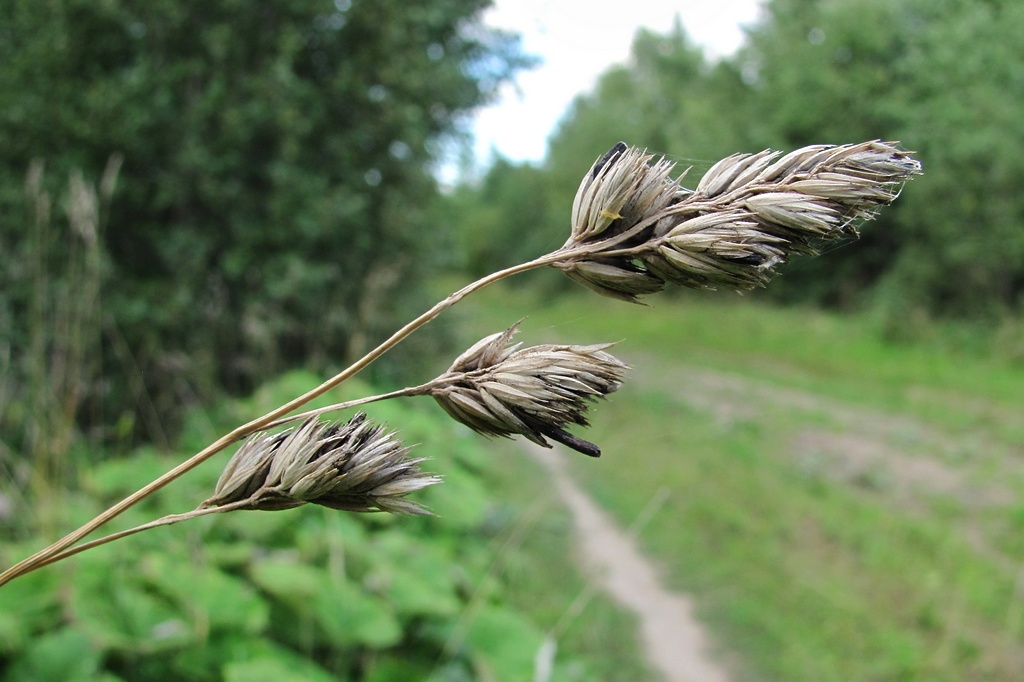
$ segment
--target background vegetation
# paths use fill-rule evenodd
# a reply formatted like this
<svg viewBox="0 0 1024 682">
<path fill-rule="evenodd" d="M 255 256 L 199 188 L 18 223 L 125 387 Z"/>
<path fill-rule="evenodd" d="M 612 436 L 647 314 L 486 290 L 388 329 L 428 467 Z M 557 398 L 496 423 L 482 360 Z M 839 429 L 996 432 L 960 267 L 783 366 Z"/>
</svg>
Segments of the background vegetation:
<svg viewBox="0 0 1024 682">
<path fill-rule="evenodd" d="M 539 167 L 499 160 L 476 186 L 468 186 L 453 199 L 465 221 L 460 231 L 468 263 L 480 272 L 521 258 L 561 242 L 561 234 L 538 235 L 534 226 L 563 223 L 579 180 L 580 159 L 592 159 L 621 139 L 678 160 L 681 170 L 691 166 L 690 185 L 716 160 L 735 152 L 880 138 L 899 140 L 922 160 L 926 174 L 867 230 L 855 248 L 843 249 L 824 259 L 798 261 L 766 291 L 767 296 L 848 310 L 870 308 L 883 311 L 896 327 L 928 317 L 985 320 L 1020 315 L 1024 283 L 1024 203 L 1018 191 L 1024 168 L 1017 151 L 1024 143 L 1024 126 L 1018 104 L 1024 88 L 1024 47 L 1011 36 L 1024 26 L 1024 7 L 1007 0 L 900 0 L 772 0 L 738 56 L 710 64 L 680 27 L 666 36 L 643 31 L 636 37 L 630 62 L 607 71 L 593 92 L 580 95 L 551 139 L 549 155 Z"/>
<path fill-rule="evenodd" d="M 566 113 L 540 165 L 497 160 L 482 176 L 442 196 L 431 173 L 442 149 L 457 140 L 464 117 L 530 61 L 513 38 L 480 26 L 483 1 L 279 0 L 254 2 L 7 1 L 0 8 L 0 528 L 0 565 L 12 563 L 234 425 L 299 392 L 424 307 L 433 272 L 483 274 L 560 246 L 576 185 L 590 162 L 620 138 L 672 156 L 693 178 L 726 153 L 883 138 L 916 150 L 926 173 L 850 247 L 792 263 L 770 289 L 747 297 L 665 300 L 654 311 L 563 295 L 570 283 L 543 272 L 448 319 L 371 375 L 377 383 L 416 382 L 442 370 L 462 345 L 530 313 L 530 332 L 579 343 L 629 337 L 622 352 L 638 369 L 629 387 L 598 414 L 593 433 L 607 457 L 573 465 L 595 496 L 627 525 L 659 486 L 672 488 L 671 502 L 643 537 L 674 583 L 699 595 L 702 612 L 739 673 L 754 679 L 1012 679 L 1024 665 L 1020 481 L 1024 274 L 1024 119 L 1024 7 L 1009 0 L 772 0 L 738 56 L 710 64 L 682 31 L 637 34 L 630 62 L 612 69 Z M 383 405 L 377 413 L 423 451 L 447 480 L 421 497 L 442 519 L 355 517 L 315 510 L 211 519 L 143 534 L 0 588 L 0 675 L 12 679 L 241 679 L 270 670 L 284 679 L 522 679 L 584 582 L 571 565 L 565 519 L 542 478 L 513 448 L 480 440 L 428 410 Z M 599 598 L 558 637 L 554 679 L 645 679 L 630 620 Z M 118 523 L 189 509 L 207 494 L 218 472 L 204 469 Z"/>
<path fill-rule="evenodd" d="M 280 514 L 227 515 L 225 523 L 181 525 L 169 533 L 148 533 L 123 551 L 84 553 L 79 560 L 39 571 L 0 590 L 0 673 L 8 680 L 378 680 L 530 679 L 549 629 L 563 617 L 586 584 L 571 563 L 567 519 L 548 515 L 558 504 L 548 492 L 536 494 L 542 474 L 519 463 L 496 459 L 482 441 L 446 418 L 439 420 L 436 407 L 389 404 L 373 409 L 373 417 L 400 428 L 406 442 L 429 444 L 420 454 L 435 455 L 430 468 L 446 477 L 444 485 L 419 498 L 444 519 L 344 514 L 319 509 Z M 588 606 L 586 627 L 569 627 L 557 642 L 552 680 L 587 680 L 619 669 L 640 680 L 646 676 L 628 620 L 599 597 Z M 178 462 L 148 446 L 89 468 L 72 489 L 54 497 L 63 524 L 80 524 Z M 181 451 L 196 450 L 255 411 L 265 411 L 320 383 L 314 374 L 299 372 L 284 375 L 249 397 L 187 414 L 180 443 Z M 116 522 L 123 528 L 190 507 L 212 489 L 220 472 L 212 467 L 128 512 Z M 2 544 L 0 560 L 6 567 L 37 548 L 37 538 Z M 365 395 L 370 386 L 352 384 L 345 391 L 351 398 Z M 522 506 L 507 499 L 532 500 Z"/>
<path fill-rule="evenodd" d="M 318 369 L 344 360 L 420 305 L 416 285 L 443 253 L 430 227 L 429 207 L 437 188 L 431 172 L 443 141 L 457 134 L 459 119 L 483 102 L 525 62 L 513 37 L 482 28 L 476 21 L 484 0 L 418 3 L 297 0 L 270 2 L 65 2 L 6 2 L 0 10 L 0 89 L 6 94 L 0 108 L 0 221 L 3 304 L 15 370 L 30 364 L 31 328 L 58 313 L 47 302 L 74 297 L 86 276 L 100 281 L 89 343 L 125 348 L 84 369 L 81 417 L 94 429 L 127 420 L 122 429 L 152 439 L 161 437 L 156 422 L 173 431 L 183 405 L 222 390 L 241 392 L 298 363 Z M 91 183 L 99 182 L 113 154 L 122 160 L 115 200 L 107 202 L 95 232 L 98 265 L 81 276 L 63 265 L 90 242 L 75 233 L 39 232 L 46 217 L 23 194 L 26 172 L 35 160 L 46 169 L 33 193 L 48 192 L 56 214 L 69 172 L 77 170 Z M 148 423 L 136 418 L 139 392 L 145 393 L 157 417 Z M 137 392 L 114 378 L 130 373 L 140 378 Z"/>
<path fill-rule="evenodd" d="M 665 571 L 667 582 L 697 597 L 698 611 L 741 680 L 1015 680 L 1024 662 L 1024 543 L 1020 542 L 1024 477 L 1018 462 L 1024 442 L 1024 369 L 1016 362 L 951 349 L 945 335 L 898 346 L 885 341 L 864 314 L 838 314 L 698 295 L 653 304 L 654 310 L 572 294 L 554 302 L 542 294 L 531 299 L 529 327 L 545 337 L 597 341 L 617 330 L 628 336 L 616 353 L 635 368 L 629 383 L 600 412 L 590 433 L 607 452 L 598 466 L 575 458 L 566 460 L 571 472 L 626 527 L 659 492 L 669 499 L 641 536 L 642 545 Z M 471 326 L 493 327 L 510 304 L 524 302 L 523 291 L 490 291 L 475 301 Z"/>
</svg>

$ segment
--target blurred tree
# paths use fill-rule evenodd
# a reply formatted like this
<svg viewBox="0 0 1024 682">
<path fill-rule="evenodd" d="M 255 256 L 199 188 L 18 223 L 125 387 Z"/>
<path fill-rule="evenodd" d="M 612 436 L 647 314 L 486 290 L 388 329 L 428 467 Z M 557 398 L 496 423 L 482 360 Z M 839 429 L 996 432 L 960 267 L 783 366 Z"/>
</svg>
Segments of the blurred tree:
<svg viewBox="0 0 1024 682">
<path fill-rule="evenodd" d="M 517 164 L 498 157 L 478 186 L 461 185 L 446 200 L 449 207 L 446 213 L 452 216 L 457 224 L 453 230 L 457 238 L 457 250 L 463 260 L 460 264 L 471 275 L 479 277 L 509 266 L 532 259 L 558 248 L 564 242 L 564 235 L 558 228 L 565 223 L 565 216 L 550 214 L 549 175 L 532 164 Z"/>
<path fill-rule="evenodd" d="M 663 36 L 641 29 L 634 38 L 629 63 L 610 68 L 600 79 L 594 91 L 578 97 L 550 141 L 548 164 L 552 177 L 552 184 L 561 197 L 563 222 L 569 217 L 568 207 L 587 165 L 620 139 L 652 150 L 681 156 L 680 165 L 684 168 L 694 159 L 704 159 L 724 153 L 737 141 L 731 131 L 742 128 L 726 124 L 732 114 L 722 96 L 729 82 L 726 66 L 708 64 L 699 48 L 689 39 L 677 17 L 673 31 Z"/>
<path fill-rule="evenodd" d="M 1024 164 L 1018 151 L 1024 144 L 1020 102 L 1024 100 L 1024 44 L 1017 38 L 1024 29 L 1024 7 L 1010 0 L 912 0 L 896 3 L 880 0 L 771 0 L 765 20 L 752 33 L 750 47 L 738 57 L 751 85 L 756 110 L 766 113 L 761 121 L 750 121 L 769 145 L 784 149 L 811 143 L 877 138 L 899 139 L 922 158 L 926 172 L 903 198 L 865 229 L 858 245 L 832 254 L 826 259 L 796 261 L 770 293 L 784 298 L 842 305 L 880 304 L 892 322 L 903 326 L 918 313 L 983 319 L 1021 310 L 1024 281 L 1024 200 L 1014 188 L 1021 186 Z"/>
<path fill-rule="evenodd" d="M 708 64 L 701 50 L 690 41 L 678 19 L 672 31 L 664 36 L 642 29 L 635 36 L 629 63 L 612 67 L 602 75 L 594 91 L 578 96 L 549 141 L 549 153 L 543 166 L 518 165 L 499 158 L 479 185 L 462 187 L 454 193 L 451 211 L 468 266 L 477 274 L 537 256 L 559 246 L 565 240 L 572 201 L 587 166 L 620 139 L 659 152 L 669 150 L 678 157 L 680 173 L 694 163 L 706 167 L 719 158 L 743 147 L 747 129 L 737 122 L 747 119 L 748 88 L 733 64 L 725 63 Z"/>
<path fill-rule="evenodd" d="M 900 86 L 902 60 L 913 37 L 910 27 L 913 16 L 909 3 L 896 3 L 879 0 L 854 0 L 848 3 L 831 0 L 771 0 L 764 20 L 749 34 L 749 44 L 738 57 L 763 117 L 760 135 L 771 147 L 848 142 L 851 135 L 868 135 L 893 130 L 903 114 L 902 101 L 893 97 Z"/>
<path fill-rule="evenodd" d="M 840 2 L 829 0 L 773 0 L 768 3 L 765 19 L 751 32 L 749 46 L 736 57 L 750 87 L 751 111 L 761 112 L 748 122 L 759 140 L 759 146 L 786 150 L 810 144 L 837 143 L 880 138 L 897 138 L 907 105 L 902 93 L 905 58 L 914 35 L 910 28 L 914 17 L 909 4 L 871 0 Z M 867 227 L 855 248 L 841 248 L 824 259 L 797 259 L 783 270 L 784 276 L 771 286 L 770 295 L 778 298 L 844 307 L 863 305 L 872 286 L 891 268 L 900 248 L 895 226 L 902 206 L 883 211 L 877 222 Z M 914 149 L 916 140 L 900 139 Z"/>
<path fill-rule="evenodd" d="M 898 316 L 905 316 L 908 307 L 959 317 L 986 318 L 1024 311 L 1024 175 L 1024 114 L 1024 41 L 1024 5 L 1013 0 L 916 1 L 910 27 L 916 40 L 901 69 L 910 76 L 900 84 L 899 93 L 904 109 L 899 132 L 925 162 L 926 173 L 901 200 L 898 258 L 880 288 L 880 299 Z"/>
<path fill-rule="evenodd" d="M 774 298 L 847 308 L 879 305 L 888 320 L 902 326 L 922 315 L 990 318 L 1019 313 L 1024 302 L 1024 199 L 1018 189 L 1024 179 L 1024 118 L 1019 114 L 1024 95 L 1024 42 L 1015 38 L 1024 31 L 1024 4 L 1002 0 L 768 0 L 761 21 L 749 30 L 749 43 L 737 56 L 709 65 L 678 25 L 664 37 L 643 30 L 636 36 L 630 61 L 607 70 L 593 91 L 577 98 L 551 139 L 543 180 L 530 180 L 545 189 L 548 221 L 564 225 L 582 170 L 618 139 L 676 156 L 681 167 L 696 166 L 684 184 L 694 184 L 707 166 L 728 153 L 769 149 L 789 150 L 809 144 L 897 138 L 923 160 L 925 173 L 896 204 L 863 230 L 862 240 L 818 259 L 796 258 L 766 293 Z M 507 183 L 516 181 L 505 168 L 494 169 Z M 500 213 L 500 197 L 494 194 L 488 209 Z"/>
<path fill-rule="evenodd" d="M 136 400 L 117 377 L 134 372 L 163 418 L 173 414 L 195 394 L 219 387 L 243 390 L 285 367 L 311 359 L 319 365 L 338 364 L 395 323 L 436 251 L 426 210 L 437 193 L 431 169 L 444 141 L 458 134 L 460 118 L 493 95 L 499 85 L 526 62 L 514 37 L 482 27 L 478 17 L 489 0 L 402 1 L 398 0 L 228 0 L 211 4 L 194 0 L 53 0 L 8 0 L 0 9 L 0 223 L 0 314 L 7 317 L 14 367 L 24 356 L 32 282 L 21 263 L 31 261 L 33 221 L 25 219 L 21 186 L 32 159 L 45 159 L 51 183 L 78 167 L 95 178 L 113 153 L 123 154 L 124 166 L 102 232 L 105 261 L 102 300 L 104 338 L 129 350 L 134 368 L 109 355 L 103 376 L 93 376 L 91 399 L 103 401 L 107 422 L 135 414 Z M 58 243 L 48 257 L 60 260 L 68 251 Z"/>
</svg>

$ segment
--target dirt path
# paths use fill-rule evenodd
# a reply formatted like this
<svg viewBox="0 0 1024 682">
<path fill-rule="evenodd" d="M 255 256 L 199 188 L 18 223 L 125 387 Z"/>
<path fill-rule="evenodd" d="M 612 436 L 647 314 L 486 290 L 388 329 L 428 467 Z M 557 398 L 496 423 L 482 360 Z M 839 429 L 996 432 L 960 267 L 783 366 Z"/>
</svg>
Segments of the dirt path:
<svg viewBox="0 0 1024 682">
<path fill-rule="evenodd" d="M 909 507 L 919 503 L 919 496 L 948 495 L 971 507 L 1008 504 L 1014 497 L 1011 490 L 985 469 L 1002 462 L 1014 461 L 1012 446 L 976 434 L 955 435 L 904 414 L 888 412 L 852 405 L 834 398 L 733 373 L 678 363 L 667 367 L 655 358 L 645 357 L 631 363 L 638 368 L 633 379 L 648 387 L 657 387 L 726 425 L 747 421 L 770 422 L 773 412 L 805 415 L 807 425 L 792 435 L 792 456 L 806 459 L 808 464 L 819 467 L 831 477 L 848 482 L 876 476 L 890 481 Z M 1018 471 L 1005 473 L 1017 477 Z"/>
<path fill-rule="evenodd" d="M 983 433 L 951 432 L 940 424 L 928 423 L 900 411 L 881 411 L 779 383 L 733 372 L 644 357 L 625 359 L 635 367 L 633 381 L 663 392 L 726 428 L 745 423 L 773 424 L 779 416 L 788 429 L 789 456 L 841 483 L 871 489 L 912 513 L 931 510 L 931 500 L 937 497 L 958 502 L 967 512 L 950 530 L 962 533 L 974 550 L 1001 560 L 1003 554 L 974 526 L 973 517 L 1010 504 L 1024 474 L 1017 470 L 1005 470 L 1007 462 L 1019 461 L 1020 446 Z M 731 679 L 723 656 L 715 657 L 716 648 L 694 615 L 690 597 L 665 590 L 653 565 L 639 552 L 635 542 L 571 479 L 560 456 L 534 446 L 529 452 L 550 472 L 552 480 L 573 516 L 581 562 L 601 588 L 637 616 L 648 663 L 668 681 L 717 682 Z M 1017 562 L 1007 562 L 1005 569 L 1017 575 Z"/>
<path fill-rule="evenodd" d="M 666 682 L 726 682 L 731 678 L 726 671 L 710 654 L 710 640 L 693 613 L 693 606 L 689 597 L 669 591 L 661 584 L 654 566 L 639 551 L 633 538 L 624 531 L 579 488 L 566 471 L 561 457 L 537 446 L 528 446 L 529 453 L 549 471 L 560 496 L 572 514 L 582 566 L 611 597 L 637 616 L 640 626 L 640 635 L 650 667 L 660 673 Z"/>
</svg>

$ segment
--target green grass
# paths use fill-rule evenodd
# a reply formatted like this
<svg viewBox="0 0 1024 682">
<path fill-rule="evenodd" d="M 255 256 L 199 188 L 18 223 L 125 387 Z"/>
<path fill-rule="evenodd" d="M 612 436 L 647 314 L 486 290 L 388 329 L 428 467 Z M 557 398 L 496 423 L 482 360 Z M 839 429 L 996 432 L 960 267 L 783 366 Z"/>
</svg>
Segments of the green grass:
<svg viewBox="0 0 1024 682">
<path fill-rule="evenodd" d="M 538 622 L 550 627 L 560 626 L 565 629 L 558 643 L 560 651 L 588 662 L 593 680 L 644 680 L 653 678 L 643 661 L 635 620 L 600 592 L 593 594 L 578 617 L 565 620 L 572 604 L 589 586 L 576 563 L 571 521 L 541 470 L 513 443 L 497 443 L 491 452 L 495 459 L 488 467 L 487 477 L 494 500 L 509 509 L 518 510 L 525 522 L 522 544 L 510 549 L 504 571 L 507 598 Z"/>
<path fill-rule="evenodd" d="M 588 436 L 606 452 L 600 461 L 586 461 L 567 451 L 574 473 L 625 526 L 661 487 L 670 490 L 670 501 L 643 533 L 643 541 L 672 584 L 695 595 L 719 645 L 742 665 L 751 680 L 1017 680 L 1024 665 L 1024 506 L 1020 454 L 1024 445 L 1024 369 L 1010 361 L 953 351 L 944 343 L 891 345 L 880 338 L 868 319 L 710 299 L 655 299 L 655 309 L 615 304 L 592 296 L 570 296 L 552 301 L 531 300 L 529 292 L 504 289 L 484 293 L 462 316 L 477 335 L 497 330 L 526 314 L 521 340 L 585 343 L 624 339 L 615 352 L 635 366 L 633 380 L 597 410 Z"/>
<path fill-rule="evenodd" d="M 1024 399 L 1024 363 L 952 351 L 939 338 L 930 343 L 894 344 L 883 339 L 870 316 L 849 317 L 812 310 L 795 309 L 748 302 L 735 295 L 652 297 L 650 306 L 639 306 L 575 295 L 542 298 L 529 291 L 494 288 L 480 295 L 473 308 L 478 319 L 487 319 L 491 326 L 507 324 L 524 315 L 530 319 L 523 332 L 540 335 L 549 327 L 554 334 L 572 334 L 585 339 L 624 340 L 623 353 L 654 353 L 673 361 L 734 371 L 874 407 L 894 408 L 963 429 L 996 427 L 1001 434 L 1024 442 L 1024 420 L 1017 418 Z M 509 311 L 500 316 L 486 311 Z"/>
</svg>

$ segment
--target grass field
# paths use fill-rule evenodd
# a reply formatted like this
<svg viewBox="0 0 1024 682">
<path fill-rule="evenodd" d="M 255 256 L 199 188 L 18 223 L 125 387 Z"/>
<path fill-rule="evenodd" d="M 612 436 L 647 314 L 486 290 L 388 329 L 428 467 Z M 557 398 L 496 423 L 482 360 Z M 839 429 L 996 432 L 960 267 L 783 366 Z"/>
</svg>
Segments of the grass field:
<svg viewBox="0 0 1024 682">
<path fill-rule="evenodd" d="M 521 337 L 526 343 L 624 340 L 615 352 L 635 367 L 628 385 L 597 409 L 590 435 L 606 452 L 602 460 L 587 461 L 567 451 L 576 477 L 626 526 L 659 490 L 668 489 L 670 499 L 641 537 L 671 584 L 694 594 L 718 644 L 743 677 L 755 680 L 1018 680 L 1024 667 L 1024 420 L 1024 366 L 951 349 L 944 343 L 892 345 L 880 339 L 868 320 L 716 299 L 656 299 L 654 309 L 608 302 L 589 295 L 541 302 L 527 292 L 505 289 L 483 293 L 462 315 L 462 324 L 478 335 L 498 330 L 527 314 Z"/>
</svg>

